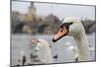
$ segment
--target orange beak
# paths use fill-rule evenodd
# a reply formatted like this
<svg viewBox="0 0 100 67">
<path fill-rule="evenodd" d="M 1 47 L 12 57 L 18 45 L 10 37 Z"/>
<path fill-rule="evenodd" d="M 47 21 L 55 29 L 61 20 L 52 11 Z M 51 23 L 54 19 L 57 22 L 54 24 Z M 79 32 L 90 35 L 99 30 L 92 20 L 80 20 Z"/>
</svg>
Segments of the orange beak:
<svg viewBox="0 0 100 67">
<path fill-rule="evenodd" d="M 58 41 L 60 39 L 66 35 L 68 34 L 69 30 L 64 26 L 61 28 L 60 29 L 57 34 L 56 34 L 52 40 L 54 42 Z"/>
<path fill-rule="evenodd" d="M 37 39 L 33 39 L 30 41 L 34 44 L 37 44 L 39 41 Z"/>
</svg>

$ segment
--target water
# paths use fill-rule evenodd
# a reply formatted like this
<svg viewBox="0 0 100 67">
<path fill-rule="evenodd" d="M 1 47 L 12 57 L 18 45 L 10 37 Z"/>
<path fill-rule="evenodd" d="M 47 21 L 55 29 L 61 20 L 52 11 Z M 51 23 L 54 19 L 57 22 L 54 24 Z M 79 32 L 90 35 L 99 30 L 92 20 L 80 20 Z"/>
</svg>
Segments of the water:
<svg viewBox="0 0 100 67">
<path fill-rule="evenodd" d="M 58 63 L 69 62 L 74 62 L 74 54 L 72 50 L 72 47 L 68 47 L 70 46 L 66 45 L 66 42 L 68 45 L 68 43 L 72 45 L 72 46 L 76 46 L 76 44 L 73 38 L 74 37 L 71 37 L 67 36 L 58 41 L 59 42 L 53 43 L 52 41 L 53 35 L 33 35 L 19 34 L 15 34 L 17 35 L 12 35 L 11 40 L 11 66 L 17 65 L 18 64 L 18 60 L 20 55 L 20 51 L 22 51 L 22 49 L 25 53 L 26 58 L 27 56 L 27 61 L 30 61 L 30 57 L 29 59 L 30 55 L 30 46 L 31 48 L 30 44 L 31 46 L 30 40 L 31 42 L 32 38 L 43 39 L 47 40 L 51 46 L 52 54 L 52 56 L 58 55 L 58 59 L 53 59 L 54 63 Z M 90 52 L 91 52 L 90 57 L 90 61 L 96 60 L 95 59 L 95 33 L 94 33 L 90 35 L 87 35 L 87 36 L 89 43 L 89 44 L 92 49 Z"/>
</svg>

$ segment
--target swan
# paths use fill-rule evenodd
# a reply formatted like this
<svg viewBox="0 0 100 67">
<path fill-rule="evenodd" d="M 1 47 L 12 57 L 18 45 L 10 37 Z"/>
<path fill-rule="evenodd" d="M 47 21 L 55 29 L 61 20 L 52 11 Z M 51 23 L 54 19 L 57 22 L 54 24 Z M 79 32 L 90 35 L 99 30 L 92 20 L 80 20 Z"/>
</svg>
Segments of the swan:
<svg viewBox="0 0 100 67">
<path fill-rule="evenodd" d="M 78 63 L 78 59 L 79 55 L 77 47 L 72 45 L 72 43 L 68 42 L 67 41 L 64 47 L 64 49 L 68 49 L 73 51 L 73 56 L 75 57 L 73 57 L 76 63 L 77 61 Z"/>
<path fill-rule="evenodd" d="M 35 40 L 37 39 L 32 39 L 32 41 L 31 42 L 35 45 L 37 46 L 34 48 L 33 54 L 34 56 L 34 50 L 35 52 L 40 59 L 41 62 L 39 63 L 53 63 L 53 58 L 52 57 L 51 50 L 50 46 L 46 40 L 42 39 L 39 39 Z"/>
<path fill-rule="evenodd" d="M 62 24 L 58 32 L 54 37 L 52 40 L 54 42 L 58 41 L 58 40 L 67 35 L 68 36 L 73 36 L 76 42 L 79 55 L 78 60 L 81 61 L 89 61 L 89 55 L 90 55 L 88 42 L 86 36 L 84 28 L 80 20 L 75 17 L 67 17 L 69 18 L 65 18 L 62 22 Z"/>
<path fill-rule="evenodd" d="M 20 55 L 20 57 L 18 61 L 20 63 L 17 65 L 25 65 L 26 59 L 26 58 L 25 54 L 23 50 L 21 50 Z"/>
</svg>

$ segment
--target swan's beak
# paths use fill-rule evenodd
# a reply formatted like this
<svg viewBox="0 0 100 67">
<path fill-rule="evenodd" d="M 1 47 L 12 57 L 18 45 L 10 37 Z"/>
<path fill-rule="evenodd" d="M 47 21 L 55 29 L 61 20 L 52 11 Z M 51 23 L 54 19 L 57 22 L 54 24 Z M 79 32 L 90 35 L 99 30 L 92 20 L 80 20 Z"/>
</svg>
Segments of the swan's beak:
<svg viewBox="0 0 100 67">
<path fill-rule="evenodd" d="M 37 44 L 39 41 L 37 39 L 33 39 L 31 40 L 32 44 Z"/>
<path fill-rule="evenodd" d="M 66 35 L 67 35 L 69 31 L 68 30 L 64 25 L 61 29 L 60 27 L 60 29 L 57 34 L 56 34 L 52 40 L 54 42 L 58 41 L 60 39 Z"/>
</svg>

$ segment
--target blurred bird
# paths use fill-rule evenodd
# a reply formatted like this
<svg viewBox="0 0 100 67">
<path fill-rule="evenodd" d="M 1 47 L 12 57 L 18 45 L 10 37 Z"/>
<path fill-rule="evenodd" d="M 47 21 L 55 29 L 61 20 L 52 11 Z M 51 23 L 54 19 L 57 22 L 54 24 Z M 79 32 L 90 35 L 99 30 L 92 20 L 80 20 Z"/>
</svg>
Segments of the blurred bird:
<svg viewBox="0 0 100 67">
<path fill-rule="evenodd" d="M 46 40 L 42 39 L 32 39 L 31 43 L 32 41 L 32 44 L 36 45 L 35 49 L 34 47 L 35 53 L 37 53 L 38 58 L 40 59 L 41 63 L 53 63 L 53 59 L 51 54 L 51 50 L 50 46 Z"/>
<path fill-rule="evenodd" d="M 26 59 L 24 52 L 25 51 L 21 51 L 20 54 L 19 65 L 25 65 Z"/>
<path fill-rule="evenodd" d="M 76 62 L 80 61 L 78 60 L 79 56 L 78 50 L 76 46 L 72 45 L 72 43 L 70 42 L 66 42 L 65 46 L 64 47 L 65 49 L 69 49 L 69 50 L 73 51 L 73 54 L 75 62 Z"/>
</svg>

